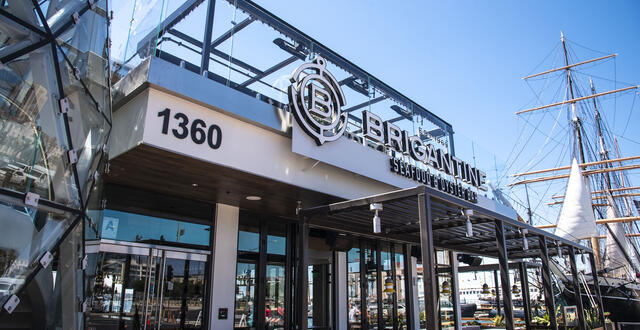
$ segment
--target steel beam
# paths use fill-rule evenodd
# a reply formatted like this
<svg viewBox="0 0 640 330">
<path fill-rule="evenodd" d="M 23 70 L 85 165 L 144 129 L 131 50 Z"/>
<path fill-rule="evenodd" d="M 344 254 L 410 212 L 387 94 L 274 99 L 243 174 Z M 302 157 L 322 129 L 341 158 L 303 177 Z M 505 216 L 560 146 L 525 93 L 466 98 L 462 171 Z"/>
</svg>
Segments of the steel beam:
<svg viewBox="0 0 640 330">
<path fill-rule="evenodd" d="M 343 109 L 344 112 L 351 112 L 362 108 L 379 102 L 386 99 L 388 97 L 383 95 L 383 96 L 378 97 L 361 103 L 346 109 Z"/>
<path fill-rule="evenodd" d="M 437 277 L 435 270 L 436 265 L 435 260 L 433 240 L 431 205 L 431 200 L 429 194 L 418 194 L 418 200 L 421 250 L 423 270 L 423 281 L 425 306 L 426 326 L 426 330 L 436 330 L 440 327 L 438 302 Z"/>
<path fill-rule="evenodd" d="M 308 250 L 307 252 L 308 244 L 308 240 L 309 226 L 307 218 L 300 213 L 299 216 L 298 232 L 299 250 L 298 271 L 297 296 L 297 306 L 299 309 L 297 320 L 297 329 L 304 330 L 308 329 L 307 319 L 308 311 Z"/>
<path fill-rule="evenodd" d="M 579 281 L 578 276 L 578 271 L 577 271 L 575 250 L 573 246 L 569 246 L 569 252 L 570 266 L 574 291 L 576 307 L 577 307 L 579 328 L 587 330 L 583 304 L 582 299 L 582 292 Z"/>
<path fill-rule="evenodd" d="M 502 309 L 501 305 L 500 290 L 499 278 L 498 274 L 498 270 L 494 270 L 493 272 L 495 292 L 496 302 L 496 306 L 497 315 L 501 315 L 501 311 Z"/>
<path fill-rule="evenodd" d="M 449 262 L 451 266 L 451 290 L 453 310 L 455 323 L 455 329 L 460 330 L 462 326 L 461 321 L 460 296 L 458 278 L 458 266 L 457 253 L 449 250 Z"/>
<path fill-rule="evenodd" d="M 511 287 L 509 279 L 508 257 L 505 233 L 505 227 L 502 221 L 498 220 L 495 220 L 496 236 L 496 241 L 498 249 L 498 257 L 500 268 L 501 285 L 503 289 L 502 291 L 504 304 L 504 317 L 506 329 L 513 330 L 514 328 L 513 308 L 510 289 Z"/>
<path fill-rule="evenodd" d="M 599 318 L 603 326 L 605 324 L 604 307 L 602 300 L 601 292 L 599 284 L 597 269 L 593 253 L 590 253 L 589 256 L 591 271 L 592 275 L 592 279 L 594 290 L 597 300 L 597 306 Z"/>
<path fill-rule="evenodd" d="M 215 10 L 215 0 L 208 0 L 206 18 L 205 29 L 202 43 L 203 47 L 201 55 L 201 59 L 200 74 L 208 71 L 209 65 L 209 57 L 208 55 L 210 51 L 211 45 L 212 32 Z"/>
<path fill-rule="evenodd" d="M 243 88 L 250 85 L 281 69 L 299 59 L 295 56 L 292 56 L 286 59 L 257 75 L 240 84 Z"/>
<path fill-rule="evenodd" d="M 253 17 L 249 17 L 237 24 L 214 40 L 210 45 L 210 49 L 216 47 L 232 36 L 234 34 L 248 26 L 248 25 L 254 21 Z"/>
<path fill-rule="evenodd" d="M 143 49 L 149 46 L 151 42 L 156 40 L 162 37 L 164 33 L 170 29 L 178 23 L 183 19 L 199 5 L 205 0 L 186 0 L 182 5 L 169 15 L 166 19 L 162 21 L 160 25 L 157 29 L 153 29 L 142 39 L 138 42 L 137 47 L 137 51 L 138 53 Z"/>
<path fill-rule="evenodd" d="M 531 325 L 531 309 L 528 278 L 527 267 L 526 262 L 519 262 L 519 270 L 521 286 L 521 292 L 523 303 L 523 307 L 525 318 L 525 324 L 527 329 L 530 329 Z"/>
<path fill-rule="evenodd" d="M 548 315 L 549 315 L 550 329 L 554 330 L 558 329 L 556 317 L 556 313 L 554 299 L 551 274 L 550 268 L 549 257 L 547 246 L 547 241 L 545 236 L 539 236 L 540 255 L 542 266 L 541 270 L 542 276 L 542 286 L 544 294 L 545 300 L 545 304 Z"/>
<path fill-rule="evenodd" d="M 419 317 L 419 315 L 413 315 L 415 303 L 413 299 L 415 297 L 413 296 L 414 284 L 413 279 L 414 277 L 412 265 L 411 244 L 405 244 L 403 253 L 405 262 L 405 302 L 406 306 L 405 311 L 407 330 L 418 330 L 414 328 L 414 319 Z"/>
</svg>

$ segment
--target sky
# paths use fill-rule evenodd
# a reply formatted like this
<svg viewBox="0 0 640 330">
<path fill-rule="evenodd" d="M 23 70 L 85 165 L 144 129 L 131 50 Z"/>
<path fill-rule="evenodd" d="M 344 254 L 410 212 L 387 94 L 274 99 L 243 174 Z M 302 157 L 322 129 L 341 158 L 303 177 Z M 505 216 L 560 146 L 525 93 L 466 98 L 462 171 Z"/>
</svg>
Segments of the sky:
<svg viewBox="0 0 640 330">
<path fill-rule="evenodd" d="M 522 199 L 521 192 L 508 190 L 509 174 L 531 169 L 539 169 L 570 164 L 570 155 L 559 147 L 568 137 L 568 107 L 560 107 L 516 117 L 516 111 L 567 98 L 558 87 L 565 77 L 560 73 L 524 82 L 521 77 L 564 65 L 560 53 L 560 32 L 566 34 L 572 63 L 615 53 L 619 54 L 616 58 L 577 68 L 574 79 L 588 86 L 588 77 L 593 75 L 598 92 L 640 84 L 640 1 L 403 1 L 332 1 L 254 0 L 258 4 L 378 78 L 450 123 L 454 129 L 457 155 L 466 160 L 477 159 L 490 180 Z M 623 156 L 640 155 L 640 94 L 629 93 L 599 98 L 599 107 L 606 124 L 619 139 Z M 132 34 L 127 54 L 132 53 L 135 43 L 159 21 L 156 16 L 169 13 L 184 1 L 136 0 L 137 7 L 133 27 L 140 35 Z M 261 28 L 253 24 L 218 48 L 232 47 L 235 57 L 250 56 L 251 60 L 271 65 L 274 61 L 268 47 L 275 48 L 269 38 L 262 49 L 248 35 Z M 132 2 L 127 0 L 111 0 L 116 13 L 112 31 L 115 57 L 123 57 Z M 177 29 L 201 39 L 206 5 L 200 5 Z M 218 0 L 213 31 L 214 38 L 227 29 L 223 24 L 243 19 L 223 10 L 230 5 L 225 0 Z M 543 192 L 531 196 L 536 207 L 549 200 L 550 195 L 563 193 L 563 186 L 542 185 Z M 583 124 L 593 130 L 593 123 L 586 114 Z M 633 177 L 636 185 L 640 185 L 637 169 Z M 273 76 L 292 72 L 288 67 Z"/>
<path fill-rule="evenodd" d="M 570 109 L 558 107 L 546 110 L 547 114 L 515 115 L 516 111 L 552 102 L 550 97 L 537 102 L 534 96 L 550 86 L 553 91 L 564 76 L 552 75 L 553 79 L 524 82 L 521 77 L 564 65 L 561 58 L 552 59 L 560 53 L 560 35 L 563 31 L 576 62 L 618 53 L 616 58 L 577 68 L 582 74 L 575 77 L 588 84 L 588 75 L 594 74 L 598 92 L 640 84 L 640 1 L 628 1 L 366 1 L 362 0 L 322 2 L 294 1 L 257 1 L 257 3 L 390 85 L 453 125 L 456 147 L 474 142 L 475 152 L 495 156 L 495 166 L 483 164 L 490 180 L 496 181 L 494 171 L 498 169 L 501 187 L 524 202 L 521 190 L 509 191 L 503 172 L 511 174 L 532 168 L 539 169 L 570 164 L 567 156 L 563 154 L 563 164 L 552 158 L 534 167 L 531 158 L 556 151 L 550 146 L 537 148 L 547 137 L 543 134 L 524 147 L 524 151 L 515 162 L 514 156 L 534 127 L 551 130 L 557 119 L 566 127 L 568 120 L 561 112 Z M 640 155 L 640 97 L 631 93 L 599 98 L 601 113 L 615 135 L 625 134 L 619 140 L 623 156 Z M 564 186 L 541 183 L 532 188 L 544 190 L 537 195 L 531 194 L 532 205 L 549 222 L 555 222 L 559 206 L 544 207 L 551 195 L 563 193 Z M 637 170 L 630 173 L 636 185 L 640 184 Z M 555 139 L 567 138 L 559 133 Z M 512 162 L 519 165 L 507 168 Z M 521 131 L 527 132 L 519 139 Z M 540 120 L 546 123 L 538 126 Z M 556 126 L 554 134 L 560 131 Z"/>
</svg>

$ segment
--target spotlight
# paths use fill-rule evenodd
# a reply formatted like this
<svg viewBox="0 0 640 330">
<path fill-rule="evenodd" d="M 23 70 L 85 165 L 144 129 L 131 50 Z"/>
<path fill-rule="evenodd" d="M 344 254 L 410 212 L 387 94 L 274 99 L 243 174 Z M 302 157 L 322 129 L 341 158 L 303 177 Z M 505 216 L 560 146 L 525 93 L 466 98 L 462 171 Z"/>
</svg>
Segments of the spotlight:
<svg viewBox="0 0 640 330">
<path fill-rule="evenodd" d="M 526 237 L 527 232 L 528 234 L 528 229 L 524 228 L 522 228 L 521 231 L 523 239 L 523 250 L 525 250 L 525 251 L 529 249 L 528 242 L 527 238 Z"/>
<path fill-rule="evenodd" d="M 374 211 L 373 224 L 373 232 L 377 234 L 382 232 L 381 231 L 381 220 L 378 212 L 383 210 L 383 207 L 381 203 L 374 203 L 370 204 L 370 211 Z"/>
<path fill-rule="evenodd" d="M 470 219 L 474 214 L 474 213 L 473 209 L 465 209 L 461 211 L 463 216 L 464 216 L 467 218 L 466 225 L 466 237 L 472 237 L 473 235 L 473 229 L 472 224 Z"/>
</svg>

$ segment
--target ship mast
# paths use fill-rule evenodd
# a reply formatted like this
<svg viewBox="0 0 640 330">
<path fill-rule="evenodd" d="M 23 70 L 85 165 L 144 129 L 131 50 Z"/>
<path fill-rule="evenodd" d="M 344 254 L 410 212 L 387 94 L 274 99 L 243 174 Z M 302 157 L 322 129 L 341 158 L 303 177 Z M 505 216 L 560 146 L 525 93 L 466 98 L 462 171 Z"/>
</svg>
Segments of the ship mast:
<svg viewBox="0 0 640 330">
<path fill-rule="evenodd" d="M 582 140 L 581 127 L 581 123 L 576 111 L 576 101 L 571 102 L 572 119 L 574 126 L 578 151 L 579 151 L 580 163 L 585 163 L 586 161 L 584 153 L 584 148 Z M 565 63 L 565 68 L 571 100 L 575 99 L 570 67 L 568 60 L 568 55 L 565 38 L 563 33 L 561 30 L 561 39 Z M 598 271 L 602 269 L 602 262 L 598 237 L 591 237 L 591 246 L 595 260 Z"/>
<path fill-rule="evenodd" d="M 603 167 L 607 168 L 611 165 L 607 162 L 609 159 L 607 149 L 606 150 L 604 139 L 602 132 L 601 119 L 597 105 L 596 98 L 592 98 L 593 102 L 595 118 L 595 122 L 598 135 L 600 150 L 600 161 L 604 161 Z M 623 253 L 630 267 L 635 269 L 635 265 L 628 254 L 622 243 L 614 232 L 609 224 L 605 224 L 606 229 L 611 235 L 617 245 Z M 616 207 L 611 190 L 612 188 L 611 180 L 609 172 L 603 172 L 605 183 L 605 192 L 608 197 L 608 202 L 614 204 L 609 206 L 615 209 Z M 592 95 L 596 95 L 595 85 L 594 87 L 593 81 L 590 76 L 590 86 Z M 638 253 L 636 246 L 629 240 L 636 253 Z"/>
</svg>

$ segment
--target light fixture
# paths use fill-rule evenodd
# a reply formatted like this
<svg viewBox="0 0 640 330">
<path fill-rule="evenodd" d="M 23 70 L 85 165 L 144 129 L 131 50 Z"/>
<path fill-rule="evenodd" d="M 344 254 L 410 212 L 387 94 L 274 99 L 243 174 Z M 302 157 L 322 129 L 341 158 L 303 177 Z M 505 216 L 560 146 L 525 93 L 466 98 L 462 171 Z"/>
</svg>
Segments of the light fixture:
<svg viewBox="0 0 640 330">
<path fill-rule="evenodd" d="M 482 289 L 482 294 L 490 294 L 491 292 L 489 288 L 488 284 L 484 283 L 486 284 L 483 284 Z"/>
<path fill-rule="evenodd" d="M 494 289 L 491 290 L 491 295 L 494 296 L 496 296 L 496 290 Z"/>
<path fill-rule="evenodd" d="M 461 210 L 463 217 L 464 215 L 467 219 L 466 224 L 466 237 L 472 237 L 473 235 L 473 229 L 472 224 L 470 219 L 474 214 L 474 213 L 473 209 L 463 209 L 465 210 Z"/>
<path fill-rule="evenodd" d="M 561 259 L 563 258 L 562 249 L 559 242 L 557 240 L 556 243 L 557 247 L 558 255 Z"/>
<path fill-rule="evenodd" d="M 512 293 L 515 294 L 519 294 L 521 292 L 518 286 L 514 284 L 512 287 Z"/>
<path fill-rule="evenodd" d="M 523 239 L 523 250 L 525 250 L 525 251 L 529 249 L 528 241 L 526 237 L 526 234 L 528 234 L 528 229 L 524 228 L 522 228 L 521 231 Z"/>
<path fill-rule="evenodd" d="M 191 186 L 194 188 L 196 188 L 200 185 L 196 183 L 192 183 Z"/>
<path fill-rule="evenodd" d="M 388 276 L 385 280 L 384 287 L 385 285 L 385 289 L 382 291 L 385 293 L 391 294 L 395 293 L 395 291 L 393 287 L 393 280 Z"/>
<path fill-rule="evenodd" d="M 441 293 L 444 294 L 450 294 L 451 292 L 451 288 L 449 282 L 445 280 L 442 284 L 442 289 Z"/>
<path fill-rule="evenodd" d="M 248 196 L 246 196 L 246 199 L 250 201 L 260 201 L 262 198 L 263 197 L 252 195 Z"/>
<path fill-rule="evenodd" d="M 381 203 L 371 203 L 370 206 L 370 211 L 374 211 L 373 224 L 373 232 L 377 234 L 382 232 L 381 231 L 381 220 L 378 212 L 383 210 L 383 207 Z"/>
</svg>

